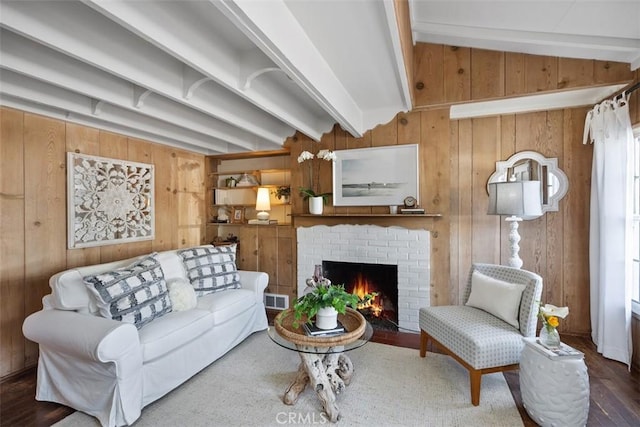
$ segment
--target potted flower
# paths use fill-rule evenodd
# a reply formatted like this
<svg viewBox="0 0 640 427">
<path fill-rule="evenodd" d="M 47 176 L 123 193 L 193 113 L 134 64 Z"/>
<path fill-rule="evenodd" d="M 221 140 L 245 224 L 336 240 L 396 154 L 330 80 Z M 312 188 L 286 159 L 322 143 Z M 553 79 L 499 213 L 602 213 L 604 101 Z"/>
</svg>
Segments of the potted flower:
<svg viewBox="0 0 640 427">
<path fill-rule="evenodd" d="M 307 323 L 312 324 L 312 320 L 315 316 L 316 322 L 316 326 L 321 329 L 334 329 L 337 325 L 337 315 L 345 313 L 348 306 L 355 308 L 360 304 L 368 302 L 378 294 L 375 293 L 367 294 L 362 298 L 355 294 L 349 293 L 345 290 L 344 285 L 333 285 L 327 278 L 322 278 L 317 282 L 312 279 L 307 280 L 308 287 L 305 294 L 296 302 L 293 308 L 294 314 L 294 320 L 293 325 L 295 328 L 299 327 L 300 321 L 304 315 Z"/>
<path fill-rule="evenodd" d="M 289 200 L 290 194 L 290 190 L 291 192 L 290 186 L 279 186 L 276 190 L 272 192 L 278 200 L 284 199 L 284 201 L 286 204 Z"/>
<path fill-rule="evenodd" d="M 540 305 L 538 315 L 542 322 L 539 339 L 541 344 L 549 348 L 558 348 L 560 345 L 560 339 L 559 334 L 556 328 L 559 326 L 559 318 L 564 319 L 569 313 L 568 307 L 557 307 L 550 304 Z"/>
<path fill-rule="evenodd" d="M 321 160 L 330 161 L 334 161 L 336 157 L 334 152 L 326 149 L 321 149 L 315 155 L 308 151 L 304 151 L 298 156 L 297 161 L 301 164 L 308 160 L 308 177 L 309 187 L 300 187 L 299 191 L 304 200 L 309 200 L 309 209 L 311 214 L 322 214 L 322 206 L 327 203 L 327 199 L 332 193 L 328 192 L 322 193 L 319 189 L 319 175 Z"/>
</svg>

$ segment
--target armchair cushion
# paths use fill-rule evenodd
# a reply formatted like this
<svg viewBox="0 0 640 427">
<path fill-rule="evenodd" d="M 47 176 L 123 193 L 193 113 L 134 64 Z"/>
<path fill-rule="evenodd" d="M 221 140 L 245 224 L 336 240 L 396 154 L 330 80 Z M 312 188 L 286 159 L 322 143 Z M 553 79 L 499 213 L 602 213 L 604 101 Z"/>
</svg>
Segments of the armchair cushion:
<svg viewBox="0 0 640 427">
<path fill-rule="evenodd" d="M 522 284 L 511 283 L 493 278 L 485 275 L 475 270 L 472 274 L 471 292 L 466 305 L 481 309 L 503 320 L 516 328 L 520 328 L 518 318 L 522 294 L 526 286 Z"/>
<path fill-rule="evenodd" d="M 445 344 L 449 350 L 457 355 L 474 368 L 478 369 L 515 364 L 519 362 L 521 352 L 524 345 L 519 330 L 509 325 L 492 315 L 482 310 L 468 306 L 440 306 L 420 309 L 419 318 L 421 330 L 428 331 L 430 335 L 439 342 Z"/>
<path fill-rule="evenodd" d="M 463 301 L 466 305 L 471 292 L 472 272 L 476 271 L 493 278 L 511 283 L 523 284 L 526 286 L 522 294 L 518 319 L 519 319 L 519 329 L 522 335 L 526 337 L 530 337 L 535 336 L 537 323 L 537 318 L 539 301 L 541 297 L 543 284 L 542 279 L 539 275 L 529 271 L 516 268 L 492 264 L 474 263 L 468 276 L 467 284 L 463 296 Z"/>
</svg>

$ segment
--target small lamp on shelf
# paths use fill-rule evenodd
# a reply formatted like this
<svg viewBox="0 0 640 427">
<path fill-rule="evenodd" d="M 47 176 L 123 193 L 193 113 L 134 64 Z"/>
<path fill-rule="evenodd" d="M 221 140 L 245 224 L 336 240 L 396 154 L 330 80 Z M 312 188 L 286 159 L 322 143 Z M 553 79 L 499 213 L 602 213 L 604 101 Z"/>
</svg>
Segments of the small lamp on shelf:
<svg viewBox="0 0 640 427">
<path fill-rule="evenodd" d="M 260 212 L 257 213 L 257 219 L 261 221 L 269 221 L 269 212 L 271 208 L 270 203 L 270 198 L 269 189 L 265 187 L 260 187 L 257 192 L 256 205 L 256 210 Z"/>
<path fill-rule="evenodd" d="M 518 232 L 518 222 L 524 219 L 533 219 L 542 215 L 540 181 L 511 181 L 509 182 L 503 182 L 489 183 L 489 205 L 488 214 L 497 215 L 510 215 L 504 220 L 510 223 L 510 231 L 509 238 L 511 254 L 507 265 L 517 268 L 522 268 L 523 260 L 519 256 L 519 246 L 520 236 Z"/>
</svg>

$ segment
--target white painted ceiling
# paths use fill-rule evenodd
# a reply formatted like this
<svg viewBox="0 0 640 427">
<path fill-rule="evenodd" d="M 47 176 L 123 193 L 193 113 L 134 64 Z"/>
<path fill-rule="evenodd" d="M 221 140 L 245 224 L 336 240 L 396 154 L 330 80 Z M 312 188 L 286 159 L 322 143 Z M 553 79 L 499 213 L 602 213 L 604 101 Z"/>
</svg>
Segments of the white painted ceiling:
<svg viewBox="0 0 640 427">
<path fill-rule="evenodd" d="M 513 52 L 562 57 L 605 60 L 629 63 L 632 70 L 640 67 L 640 0 L 501 0 L 497 1 L 483 0 L 409 0 L 414 41 Z"/>
<path fill-rule="evenodd" d="M 408 82 L 402 57 L 393 0 L 181 0 L 147 1 L 132 0 L 32 1 L 0 0 L 0 104 L 207 154 L 214 154 L 277 149 L 297 130 L 317 141 L 337 123 L 355 137 L 411 108 Z M 640 1 L 440 1 L 410 0 L 413 36 L 416 41 L 549 55 L 614 60 L 640 66 Z"/>
</svg>

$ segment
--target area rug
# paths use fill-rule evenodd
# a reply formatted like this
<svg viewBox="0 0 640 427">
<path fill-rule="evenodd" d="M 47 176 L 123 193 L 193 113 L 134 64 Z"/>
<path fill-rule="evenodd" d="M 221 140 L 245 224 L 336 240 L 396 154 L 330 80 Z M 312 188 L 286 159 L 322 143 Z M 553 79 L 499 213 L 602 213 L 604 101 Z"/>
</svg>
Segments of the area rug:
<svg viewBox="0 0 640 427">
<path fill-rule="evenodd" d="M 351 384 L 336 399 L 341 416 L 337 426 L 519 426 L 523 425 L 503 375 L 499 373 L 482 376 L 481 405 L 476 408 L 470 404 L 468 372 L 448 356 L 428 352 L 426 359 L 420 358 L 418 350 L 373 343 L 369 343 L 363 347 L 349 352 L 355 371 Z M 293 407 L 282 403 L 283 393 L 294 378 L 300 360 L 297 353 L 280 347 L 271 341 L 265 331 L 254 334 L 224 356 L 175 390 L 143 409 L 141 417 L 134 423 L 134 427 L 179 426 L 270 426 L 297 425 L 330 425 L 314 392 L 308 386 Z M 96 418 L 77 412 L 58 422 L 55 427 L 98 426 Z"/>
</svg>

